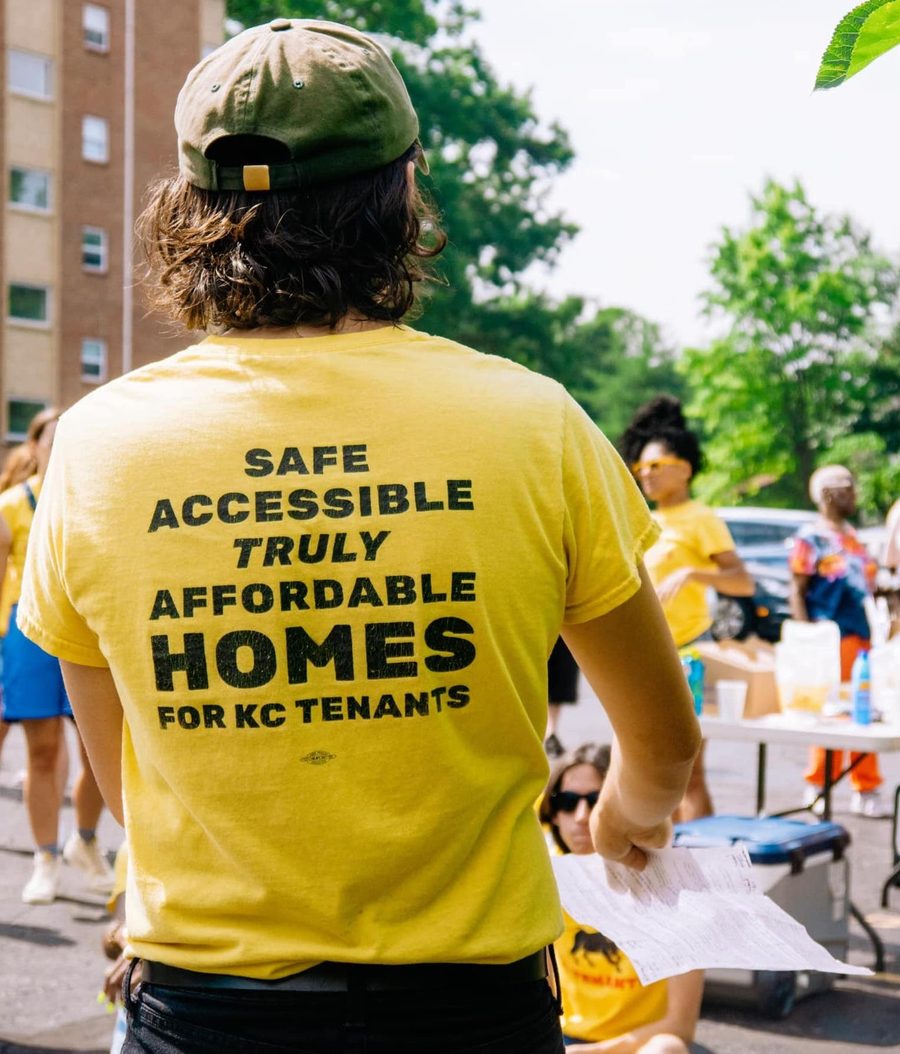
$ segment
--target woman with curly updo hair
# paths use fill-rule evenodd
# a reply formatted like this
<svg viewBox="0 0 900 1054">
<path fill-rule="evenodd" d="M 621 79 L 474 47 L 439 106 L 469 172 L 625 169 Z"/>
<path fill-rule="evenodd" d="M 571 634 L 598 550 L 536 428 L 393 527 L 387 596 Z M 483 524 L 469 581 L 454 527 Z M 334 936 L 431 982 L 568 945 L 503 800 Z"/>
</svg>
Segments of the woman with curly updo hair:
<svg viewBox="0 0 900 1054">
<path fill-rule="evenodd" d="M 646 555 L 646 568 L 663 606 L 663 610 L 677 647 L 682 648 L 709 637 L 712 619 L 707 598 L 708 588 L 729 596 L 752 596 L 754 581 L 746 571 L 725 523 L 709 507 L 691 498 L 691 482 L 704 463 L 697 433 L 688 428 L 679 399 L 662 394 L 639 408 L 622 437 L 621 448 L 646 498 L 655 505 L 655 517 L 663 533 Z M 677 819 L 690 820 L 713 813 L 712 803 L 704 779 L 702 752 L 695 763 L 694 771 Z"/>
</svg>

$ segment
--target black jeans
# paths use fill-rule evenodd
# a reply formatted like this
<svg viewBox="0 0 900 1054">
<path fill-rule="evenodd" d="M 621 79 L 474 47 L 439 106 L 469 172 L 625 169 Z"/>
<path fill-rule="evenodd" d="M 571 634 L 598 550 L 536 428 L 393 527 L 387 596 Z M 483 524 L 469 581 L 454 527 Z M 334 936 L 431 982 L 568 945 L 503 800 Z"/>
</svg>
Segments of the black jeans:
<svg viewBox="0 0 900 1054">
<path fill-rule="evenodd" d="M 149 983 L 126 995 L 129 1027 L 122 1054 L 321 1054 L 564 1054 L 557 1004 L 545 979 L 486 989 L 332 992 L 323 993 L 173 988 Z"/>
</svg>

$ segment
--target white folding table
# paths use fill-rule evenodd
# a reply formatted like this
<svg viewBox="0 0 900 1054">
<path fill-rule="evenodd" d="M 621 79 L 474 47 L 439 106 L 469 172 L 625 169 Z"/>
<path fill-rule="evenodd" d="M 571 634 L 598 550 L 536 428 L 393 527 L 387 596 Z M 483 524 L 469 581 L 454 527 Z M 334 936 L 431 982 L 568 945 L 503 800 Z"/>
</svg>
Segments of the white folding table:
<svg viewBox="0 0 900 1054">
<path fill-rule="evenodd" d="M 700 722 L 704 738 L 753 742 L 757 744 L 757 777 L 756 810 L 758 815 L 765 815 L 767 745 L 772 744 L 818 746 L 825 750 L 825 774 L 822 792 L 815 801 L 771 815 L 782 816 L 797 812 L 812 810 L 817 802 L 822 801 L 822 819 L 831 820 L 831 797 L 833 786 L 846 776 L 869 753 L 887 753 L 900 751 L 900 727 L 877 724 L 860 726 L 846 719 L 780 713 L 734 722 L 724 721 L 713 715 L 701 715 Z M 856 907 L 851 904 L 851 911 L 872 941 L 876 954 L 876 970 L 882 971 L 884 966 L 884 952 L 881 940 Z M 832 764 L 834 751 L 849 751 L 861 755 L 832 779 Z M 884 884 L 882 898 L 884 902 L 888 888 L 900 878 L 900 863 L 893 868 Z"/>
</svg>

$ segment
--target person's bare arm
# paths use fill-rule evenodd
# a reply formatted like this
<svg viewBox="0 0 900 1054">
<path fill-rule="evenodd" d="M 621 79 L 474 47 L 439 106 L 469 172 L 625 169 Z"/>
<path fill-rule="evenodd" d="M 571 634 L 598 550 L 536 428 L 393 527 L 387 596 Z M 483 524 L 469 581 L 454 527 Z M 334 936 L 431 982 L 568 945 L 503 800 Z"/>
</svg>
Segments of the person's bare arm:
<svg viewBox="0 0 900 1054">
<path fill-rule="evenodd" d="M 114 681 L 109 669 L 84 666 L 61 660 L 61 669 L 78 728 L 99 787 L 105 802 L 113 816 L 120 824 L 124 824 L 122 805 L 121 780 L 122 707 Z"/>
<path fill-rule="evenodd" d="M 641 870 L 646 863 L 645 849 L 666 846 L 671 832 L 669 818 L 683 796 L 701 738 L 691 696 L 672 638 L 654 590 L 641 564 L 641 588 L 633 597 L 607 614 L 584 623 L 564 626 L 561 633 L 593 690 L 602 701 L 616 734 L 611 769 L 591 818 L 591 827 L 595 848 L 600 855 Z"/>
<path fill-rule="evenodd" d="M 752 576 L 747 572 L 739 555 L 733 550 L 713 554 L 710 558 L 716 565 L 716 570 L 706 571 L 688 567 L 682 568 L 672 573 L 657 586 L 657 592 L 662 602 L 670 600 L 689 582 L 694 582 L 711 587 L 721 594 L 738 597 L 751 597 L 756 587 Z"/>
<path fill-rule="evenodd" d="M 792 573 L 789 602 L 791 617 L 800 621 L 810 621 L 806 601 L 806 596 L 809 586 L 810 576 L 796 573 Z"/>
<path fill-rule="evenodd" d="M 647 1041 L 658 1035 L 676 1036 L 687 1045 L 693 1040 L 699 1015 L 703 991 L 704 975 L 702 971 L 694 971 L 671 978 L 668 983 L 668 1003 L 666 1015 L 657 1021 L 636 1028 L 625 1034 L 606 1040 L 594 1043 L 576 1044 L 566 1048 L 574 1054 L 637 1054 Z"/>
</svg>

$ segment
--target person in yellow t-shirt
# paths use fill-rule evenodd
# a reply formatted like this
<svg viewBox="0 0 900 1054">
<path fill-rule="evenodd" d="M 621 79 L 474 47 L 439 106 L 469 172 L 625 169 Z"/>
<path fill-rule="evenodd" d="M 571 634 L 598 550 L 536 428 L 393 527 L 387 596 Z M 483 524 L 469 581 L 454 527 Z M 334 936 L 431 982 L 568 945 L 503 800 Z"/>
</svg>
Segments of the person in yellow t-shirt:
<svg viewBox="0 0 900 1054">
<path fill-rule="evenodd" d="M 639 489 L 611 445 L 559 384 L 511 362 L 401 325 L 443 237 L 417 186 L 418 123 L 399 73 L 378 42 L 331 22 L 278 19 L 234 36 L 191 71 L 176 104 L 180 172 L 151 188 L 141 230 L 158 282 L 157 298 L 176 321 L 217 334 L 97 389 L 63 416 L 37 512 L 18 617 L 23 632 L 60 658 L 79 723 L 109 805 L 125 822 L 130 857 L 126 903 L 128 954 L 140 960 L 140 986 L 124 981 L 129 1053 L 234 1049 L 391 1052 L 561 1054 L 558 1008 L 547 979 L 546 949 L 563 928 L 555 884 L 533 804 L 546 782 L 547 659 L 560 631 L 615 727 L 619 749 L 592 820 L 599 853 L 640 869 L 649 849 L 665 843 L 700 740 L 690 695 L 641 556 L 658 534 Z"/>
<path fill-rule="evenodd" d="M 577 1054 L 686 1054 L 695 1032 L 703 991 L 703 971 L 695 971 L 643 986 L 627 956 L 610 939 L 588 927 L 580 926 L 564 911 L 564 932 L 554 945 L 559 972 L 563 1011 L 563 1029 L 567 1050 Z M 600 793 L 610 767 L 610 746 L 587 743 L 555 760 L 538 813 L 551 835 L 557 852 L 583 854 L 593 852 L 589 824 L 590 813 Z"/>
<path fill-rule="evenodd" d="M 32 455 L 33 475 L 0 494 L 0 579 L 3 601 L 8 606 L 0 630 L 3 636 L 2 713 L 6 721 L 22 723 L 27 749 L 27 771 L 24 796 L 36 849 L 32 874 L 22 891 L 22 900 L 30 904 L 51 903 L 57 895 L 62 859 L 79 868 L 92 892 L 107 893 L 113 875 L 97 844 L 95 830 L 104 804 L 82 744 L 82 766 L 72 790 L 77 824 L 61 851 L 58 842 L 59 813 L 68 769 L 63 720 L 72 716 L 58 660 L 22 634 L 15 621 L 25 561 L 35 512 L 54 439 L 59 412 L 51 407 L 37 414 L 29 424 L 27 444 Z"/>
<path fill-rule="evenodd" d="M 23 482 L 33 475 L 36 467 L 33 450 L 30 442 L 23 442 L 9 451 L 0 471 L 0 494 L 17 484 Z M 0 590 L 0 627 L 5 627 L 8 623 L 11 606 L 9 582 L 4 578 Z M 0 716 L 0 752 L 1 752 L 12 724 Z M 64 765 L 64 776 L 69 768 Z M 5 632 L 0 628 L 0 637 Z M 0 703 L 0 714 L 2 714 L 2 703 Z M 60 782 L 66 782 L 64 778 Z"/>
<path fill-rule="evenodd" d="M 712 621 L 707 595 L 709 587 L 728 596 L 750 597 L 755 585 L 737 553 L 727 525 L 707 506 L 690 498 L 691 481 L 703 466 L 699 438 L 687 426 L 679 401 L 671 396 L 658 396 L 637 410 L 621 440 L 621 448 L 646 497 L 654 504 L 654 516 L 661 529 L 660 537 L 647 553 L 646 568 L 663 606 L 663 610 L 677 648 L 683 648 L 708 637 Z M 706 784 L 702 752 L 698 756 L 685 797 L 675 820 L 687 821 L 712 814 L 713 804 Z"/>
</svg>

